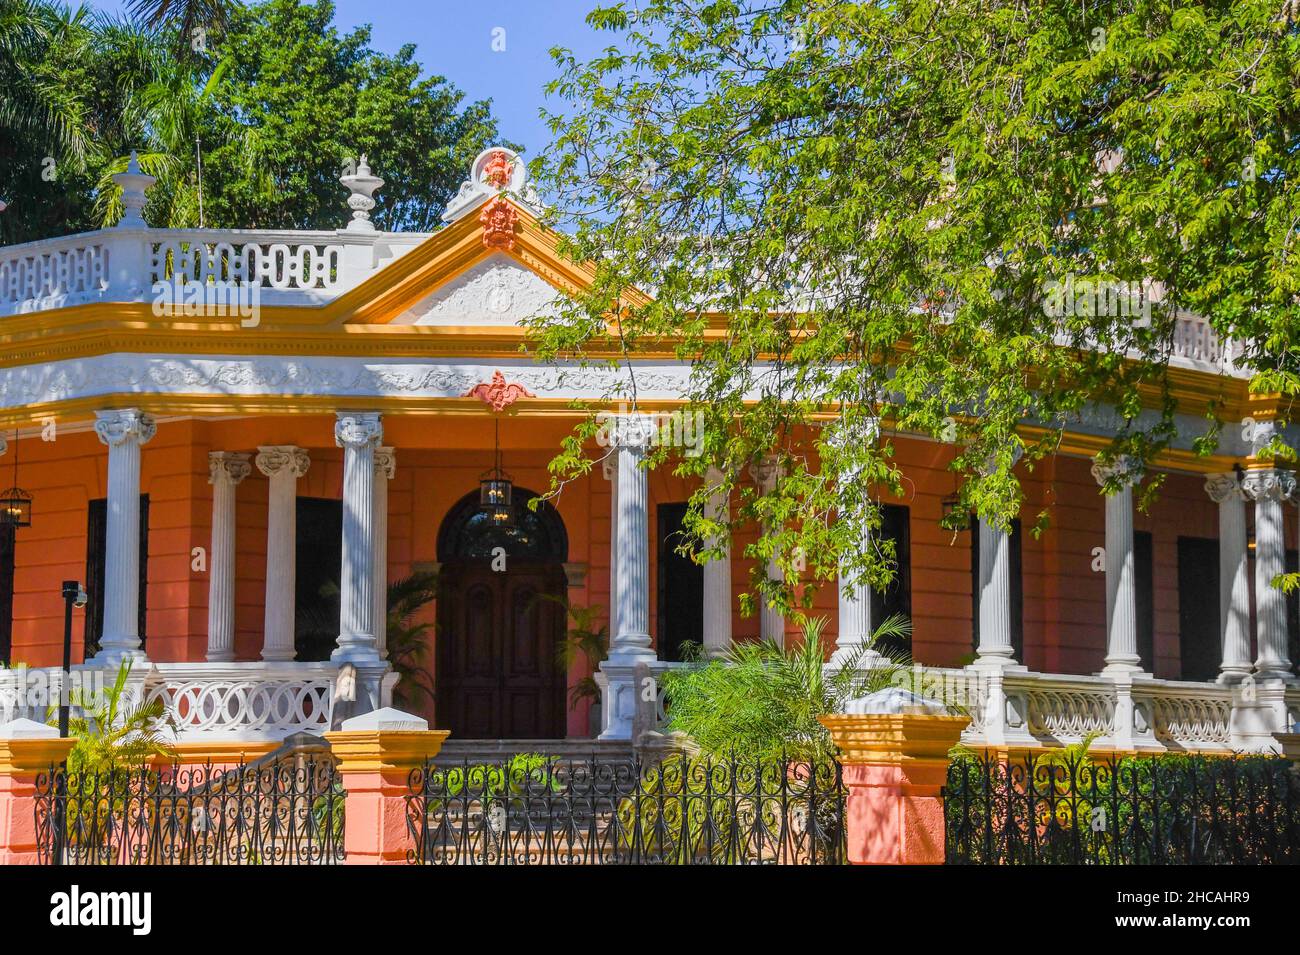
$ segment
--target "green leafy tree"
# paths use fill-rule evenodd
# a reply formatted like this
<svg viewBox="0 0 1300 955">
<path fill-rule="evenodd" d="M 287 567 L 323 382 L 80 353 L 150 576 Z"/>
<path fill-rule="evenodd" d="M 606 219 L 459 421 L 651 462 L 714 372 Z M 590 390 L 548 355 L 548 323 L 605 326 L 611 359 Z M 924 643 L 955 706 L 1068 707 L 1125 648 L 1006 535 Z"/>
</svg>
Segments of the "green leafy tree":
<svg viewBox="0 0 1300 955">
<path fill-rule="evenodd" d="M 1297 74 L 1300 40 L 1292 5 L 1273 0 L 1108 0 L 1080 5 L 1059 0 L 915 0 L 886 4 L 815 0 L 653 0 L 600 6 L 587 20 L 611 42 L 588 62 L 558 49 L 551 127 L 557 141 L 535 166 L 555 198 L 555 222 L 573 234 L 567 251 L 594 264 L 594 284 L 533 323 L 540 357 L 616 364 L 626 372 L 610 399 L 637 403 L 636 357 L 667 351 L 690 363 L 689 409 L 704 415 L 703 454 L 675 461 L 683 477 L 720 470 L 722 491 L 735 491 L 734 523 L 775 528 L 744 549 L 756 566 L 746 604 L 810 605 L 815 582 L 833 580 L 843 564 L 852 583 L 887 584 L 895 555 L 863 539 L 880 524 L 880 500 L 904 491 L 893 435 L 915 433 L 955 443 L 962 512 L 1006 527 L 1025 497 L 1012 468 L 1020 451 L 1031 470 L 1085 419 L 1113 421 L 1116 433 L 1105 454 L 1149 461 L 1175 437 L 1175 398 L 1168 363 L 1180 311 L 1196 311 L 1245 350 L 1258 389 L 1295 397 L 1300 381 L 1300 305 Z M 693 497 L 686 526 L 705 555 L 720 557 L 730 529 L 703 516 L 708 486 Z M 1108 283 L 1129 304 L 1067 308 L 1053 296 L 1070 282 Z M 557 483 L 587 469 L 597 421 L 580 427 L 553 465 Z M 779 455 L 785 474 L 767 494 L 740 483 L 748 464 L 767 452 Z M 1223 424 L 1215 398 L 1186 409 L 1207 419 L 1195 450 L 1210 454 Z M 770 583 L 761 568 L 775 557 L 785 578 Z"/>
<path fill-rule="evenodd" d="M 660 678 L 667 701 L 668 729 L 688 734 L 706 755 L 777 762 L 784 758 L 816 762 L 832 756 L 836 751 L 827 729 L 817 720 L 820 715 L 841 712 L 846 701 L 895 684 L 898 671 L 909 662 L 903 653 L 883 649 L 890 642 L 905 640 L 911 631 L 910 623 L 900 615 L 885 619 L 873 634 L 842 666 L 832 669 L 825 666 L 829 648 L 823 638 L 824 617 L 805 621 L 801 642 L 784 649 L 770 642 L 737 641 L 724 656 L 698 667 L 668 671 Z"/>
<path fill-rule="evenodd" d="M 25 241 L 113 224 L 120 212 L 120 192 L 111 179 L 135 149 L 144 170 L 157 178 L 145 216 L 158 227 L 332 229 L 342 226 L 349 216 L 339 177 L 364 152 L 387 184 L 379 194 L 374 219 L 381 228 L 432 231 L 474 156 L 499 138 L 487 101 L 466 102 L 462 92 L 442 76 L 425 75 L 410 44 L 390 56 L 370 48 L 368 27 L 342 34 L 332 26 L 334 4 L 276 0 L 244 6 L 214 2 L 146 2 L 134 4 L 137 20 L 114 19 L 48 0 L 0 0 L 0 197 L 10 205 L 0 216 L 0 241 Z M 192 35 L 201 26 L 201 43 Z"/>
<path fill-rule="evenodd" d="M 333 26 L 334 6 L 331 2 L 301 3 L 296 0 L 271 0 L 232 11 L 226 33 L 207 53 L 210 69 L 229 64 L 211 91 L 215 112 L 204 132 L 205 211 L 210 225 L 255 228 L 335 229 L 347 222 L 346 196 L 337 179 L 364 152 L 377 173 L 386 180 L 373 215 L 380 228 L 430 231 L 438 226 L 441 210 L 455 193 L 472 158 L 498 138 L 488 101 L 465 103 L 463 94 L 442 76 L 425 76 L 409 43 L 391 56 L 370 49 L 368 26 L 341 35 Z M 252 139 L 230 133 L 232 124 L 255 133 Z"/>
</svg>

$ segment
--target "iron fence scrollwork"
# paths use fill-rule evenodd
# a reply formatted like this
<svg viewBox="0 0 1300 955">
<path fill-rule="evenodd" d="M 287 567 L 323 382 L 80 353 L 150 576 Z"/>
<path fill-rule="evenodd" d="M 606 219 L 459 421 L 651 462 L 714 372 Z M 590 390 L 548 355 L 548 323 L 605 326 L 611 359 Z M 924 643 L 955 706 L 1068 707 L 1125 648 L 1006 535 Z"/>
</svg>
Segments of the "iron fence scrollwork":
<svg viewBox="0 0 1300 955">
<path fill-rule="evenodd" d="M 1018 865 L 1053 864 L 1125 865 L 1148 864 L 1280 864 L 1300 862 L 1300 779 L 1289 760 L 1276 757 L 1167 756 L 1094 759 L 1083 753 L 1068 750 L 1026 757 L 964 755 L 951 762 L 944 797 L 948 863 Z"/>
<path fill-rule="evenodd" d="M 47 864 L 113 865 L 130 864 L 266 865 L 339 863 L 343 858 L 344 791 L 332 759 L 315 755 L 266 765 L 252 764 L 225 768 L 208 765 L 121 768 L 71 774 L 58 765 L 37 778 L 36 825 L 40 859 Z"/>
<path fill-rule="evenodd" d="M 653 762 L 634 757 L 557 758 L 530 754 L 488 763 L 435 761 L 410 774 L 406 817 L 415 846 L 409 862 L 434 865 L 647 864 L 841 864 L 845 859 L 844 790 L 839 763 L 713 759 L 677 754 Z"/>
</svg>

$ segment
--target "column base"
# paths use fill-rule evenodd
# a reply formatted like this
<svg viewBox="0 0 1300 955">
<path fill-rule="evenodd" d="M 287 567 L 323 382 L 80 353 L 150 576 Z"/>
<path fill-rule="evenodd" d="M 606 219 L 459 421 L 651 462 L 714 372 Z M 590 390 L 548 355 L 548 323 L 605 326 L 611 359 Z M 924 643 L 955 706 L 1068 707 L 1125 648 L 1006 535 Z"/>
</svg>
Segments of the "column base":
<svg viewBox="0 0 1300 955">
<path fill-rule="evenodd" d="M 1017 662 L 1013 656 L 987 655 L 980 655 L 968 666 L 980 670 L 998 670 L 1004 672 L 1028 672 L 1028 667 Z"/>
<path fill-rule="evenodd" d="M 120 667 L 123 661 L 130 659 L 133 663 L 147 662 L 148 658 L 144 651 L 140 649 L 138 645 L 134 647 L 126 647 L 119 645 L 102 644 L 100 651 L 86 661 L 89 664 L 105 668 L 115 668 Z"/>
<path fill-rule="evenodd" d="M 264 649 L 260 655 L 261 660 L 265 662 L 293 662 L 296 658 L 296 651 L 292 649 L 281 650 L 277 649 L 272 650 Z"/>
<path fill-rule="evenodd" d="M 870 670 L 881 664 L 885 659 L 882 655 L 873 649 L 864 650 L 861 644 L 852 644 L 845 646 L 837 646 L 828 661 L 828 665 L 834 668 L 842 668 L 854 663 L 859 670 Z"/>
<path fill-rule="evenodd" d="M 354 635 L 340 636 L 336 648 L 331 652 L 330 661 L 336 664 L 350 663 L 360 666 L 372 666 L 383 663 L 377 652 L 373 635 Z"/>
<path fill-rule="evenodd" d="M 211 651 L 206 654 L 205 658 L 206 662 L 213 663 L 226 663 L 233 662 L 235 658 L 233 651 Z"/>
<path fill-rule="evenodd" d="M 1152 674 L 1143 669 L 1140 658 L 1130 660 L 1125 658 L 1116 660 L 1106 659 L 1103 669 L 1095 675 L 1106 677 L 1147 678 L 1154 678 Z"/>
<path fill-rule="evenodd" d="M 1252 669 L 1249 663 L 1239 666 L 1223 667 L 1216 679 L 1217 683 L 1223 685 L 1235 685 L 1252 676 Z"/>
</svg>

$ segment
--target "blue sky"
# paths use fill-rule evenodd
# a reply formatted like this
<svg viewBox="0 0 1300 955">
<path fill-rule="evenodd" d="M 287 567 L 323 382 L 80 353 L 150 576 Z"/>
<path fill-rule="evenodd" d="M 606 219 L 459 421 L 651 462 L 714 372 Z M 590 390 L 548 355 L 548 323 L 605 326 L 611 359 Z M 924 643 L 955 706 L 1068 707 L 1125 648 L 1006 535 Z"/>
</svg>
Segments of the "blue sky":
<svg viewBox="0 0 1300 955">
<path fill-rule="evenodd" d="M 371 46 L 390 54 L 406 43 L 416 44 L 416 56 L 428 73 L 444 75 L 473 99 L 491 98 L 502 135 L 525 146 L 527 155 L 534 156 L 546 146 L 550 137 L 537 112 L 544 102 L 543 85 L 556 75 L 548 51 L 556 45 L 568 47 L 581 55 L 590 55 L 609 43 L 611 36 L 598 36 L 583 21 L 598 0 L 374 0 L 335 0 L 335 25 L 343 33 L 368 22 L 372 27 Z M 126 5 L 118 0 L 90 0 L 88 5 L 117 15 Z M 493 30 L 504 29 L 504 51 L 493 50 Z"/>
</svg>

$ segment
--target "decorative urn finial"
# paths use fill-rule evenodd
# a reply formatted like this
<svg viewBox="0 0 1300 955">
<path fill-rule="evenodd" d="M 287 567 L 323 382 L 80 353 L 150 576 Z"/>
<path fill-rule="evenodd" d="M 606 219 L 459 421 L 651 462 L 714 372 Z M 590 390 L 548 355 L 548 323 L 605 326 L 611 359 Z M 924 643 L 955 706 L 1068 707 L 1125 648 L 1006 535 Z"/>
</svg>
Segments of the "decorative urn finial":
<svg viewBox="0 0 1300 955">
<path fill-rule="evenodd" d="M 472 163 L 468 178 L 463 181 L 457 194 L 449 203 L 442 216 L 443 222 L 452 223 L 485 206 L 501 206 L 506 204 L 502 196 L 508 193 L 512 202 L 536 216 L 544 211 L 535 189 L 528 179 L 526 164 L 518 154 L 502 146 L 493 146 L 481 152 Z M 500 218 L 505 214 L 495 211 L 491 215 Z M 504 231 L 499 231 L 497 235 L 504 236 Z"/>
<path fill-rule="evenodd" d="M 354 173 L 341 176 L 339 182 L 352 193 L 347 200 L 348 207 L 353 210 L 351 220 L 346 229 L 353 231 L 375 231 L 375 227 L 370 218 L 370 211 L 377 205 L 373 195 L 384 183 L 383 179 L 372 175 L 364 152 L 360 157 Z"/>
<path fill-rule="evenodd" d="M 115 226 L 121 228 L 147 228 L 147 223 L 142 215 L 147 199 L 147 190 L 155 184 L 156 178 L 143 172 L 138 162 L 137 152 L 132 149 L 126 171 L 113 175 L 111 180 L 122 189 L 123 214 Z"/>
</svg>

